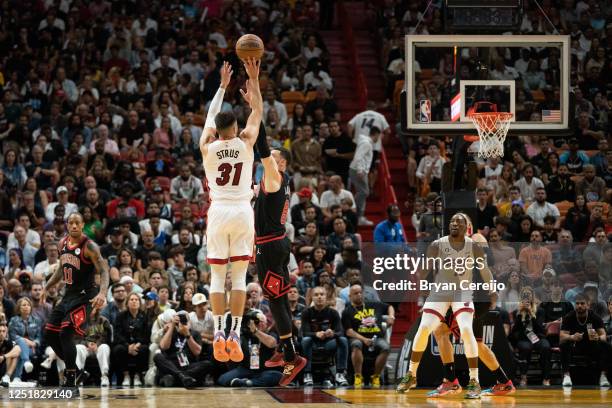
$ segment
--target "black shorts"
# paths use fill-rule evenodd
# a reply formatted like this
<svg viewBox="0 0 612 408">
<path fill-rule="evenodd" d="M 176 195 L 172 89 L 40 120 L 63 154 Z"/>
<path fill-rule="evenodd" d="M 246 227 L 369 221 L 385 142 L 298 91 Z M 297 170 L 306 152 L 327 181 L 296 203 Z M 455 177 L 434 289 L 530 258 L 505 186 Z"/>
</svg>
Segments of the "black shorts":
<svg viewBox="0 0 612 408">
<path fill-rule="evenodd" d="M 291 244 L 289 240 L 284 236 L 281 238 L 267 241 L 263 243 L 256 243 L 256 264 L 259 282 L 263 289 L 264 295 L 268 298 L 278 298 L 284 296 L 289 291 L 291 284 L 288 268 Z"/>
<path fill-rule="evenodd" d="M 68 295 L 62 299 L 60 303 L 53 309 L 48 319 L 45 329 L 52 332 L 60 332 L 64 327 L 72 327 L 77 335 L 84 336 L 88 320 L 93 308 L 90 300 L 97 295 L 97 289 L 93 289 L 81 295 Z"/>
<path fill-rule="evenodd" d="M 477 341 L 482 341 L 483 335 L 484 316 L 489 312 L 490 302 L 474 302 L 474 306 L 473 321 L 472 326 L 474 335 Z M 445 317 L 445 323 L 449 328 L 452 334 L 458 339 L 460 338 L 460 331 L 453 313 L 450 308 Z"/>
</svg>

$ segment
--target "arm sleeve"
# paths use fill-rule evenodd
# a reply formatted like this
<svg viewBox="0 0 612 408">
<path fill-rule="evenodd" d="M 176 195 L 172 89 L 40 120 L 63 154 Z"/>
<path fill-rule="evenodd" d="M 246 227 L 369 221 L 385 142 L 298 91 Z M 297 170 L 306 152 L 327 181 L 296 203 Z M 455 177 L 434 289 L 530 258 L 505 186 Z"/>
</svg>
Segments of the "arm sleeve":
<svg viewBox="0 0 612 408">
<path fill-rule="evenodd" d="M 225 89 L 220 87 L 217 91 L 214 97 L 211 102 L 209 107 L 205 124 L 204 128 L 211 128 L 216 129 L 215 119 L 216 115 L 220 112 L 223 102 L 225 91 Z"/>
<path fill-rule="evenodd" d="M 270 157 L 270 150 L 267 141 L 267 137 L 266 133 L 265 126 L 262 121 L 259 127 L 259 131 L 258 136 L 256 140 L 256 146 L 259 153 L 262 159 Z"/>
</svg>

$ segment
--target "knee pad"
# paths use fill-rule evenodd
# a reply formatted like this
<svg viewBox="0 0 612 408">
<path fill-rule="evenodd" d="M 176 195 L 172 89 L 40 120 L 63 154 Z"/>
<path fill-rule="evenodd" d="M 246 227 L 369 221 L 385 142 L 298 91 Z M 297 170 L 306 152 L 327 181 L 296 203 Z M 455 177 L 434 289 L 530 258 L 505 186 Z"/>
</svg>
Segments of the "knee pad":
<svg viewBox="0 0 612 408">
<path fill-rule="evenodd" d="M 237 262 L 232 262 L 231 267 L 231 272 L 232 290 L 246 291 L 246 279 L 247 271 L 249 263 L 248 261 L 235 261 Z"/>
<path fill-rule="evenodd" d="M 227 265 L 225 264 L 221 265 L 211 264 L 211 278 L 210 293 L 225 293 L 225 280 L 227 272 Z"/>
</svg>

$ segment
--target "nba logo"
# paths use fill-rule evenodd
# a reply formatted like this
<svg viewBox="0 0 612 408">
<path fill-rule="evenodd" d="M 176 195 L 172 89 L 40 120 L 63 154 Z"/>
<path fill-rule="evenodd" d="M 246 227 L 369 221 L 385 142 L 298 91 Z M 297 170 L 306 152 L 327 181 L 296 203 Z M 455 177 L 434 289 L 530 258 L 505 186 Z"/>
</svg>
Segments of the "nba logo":
<svg viewBox="0 0 612 408">
<path fill-rule="evenodd" d="M 431 119 L 431 104 L 430 100 L 420 100 L 419 118 L 419 122 L 424 123 L 430 123 Z"/>
</svg>

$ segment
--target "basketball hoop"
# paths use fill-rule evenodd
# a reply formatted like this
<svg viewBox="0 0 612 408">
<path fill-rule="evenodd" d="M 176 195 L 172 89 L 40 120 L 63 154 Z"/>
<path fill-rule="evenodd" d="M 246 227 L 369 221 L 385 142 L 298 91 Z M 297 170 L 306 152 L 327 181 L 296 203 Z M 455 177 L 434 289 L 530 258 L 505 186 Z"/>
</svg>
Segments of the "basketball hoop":
<svg viewBox="0 0 612 408">
<path fill-rule="evenodd" d="M 504 155 L 503 147 L 509 128 L 513 114 L 508 112 L 497 112 L 496 105 L 487 103 L 476 103 L 473 108 L 469 111 L 467 116 L 471 119 L 478 132 L 479 148 L 478 156 L 482 158 L 501 157 Z M 477 109 L 480 104 L 487 104 L 491 106 L 492 111 L 484 112 L 478 112 Z"/>
</svg>

